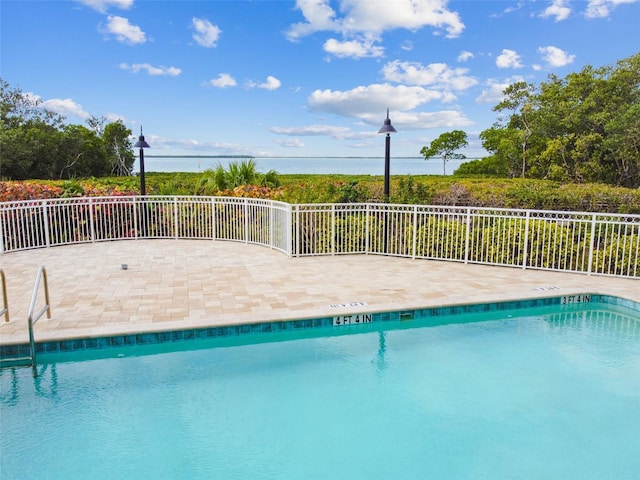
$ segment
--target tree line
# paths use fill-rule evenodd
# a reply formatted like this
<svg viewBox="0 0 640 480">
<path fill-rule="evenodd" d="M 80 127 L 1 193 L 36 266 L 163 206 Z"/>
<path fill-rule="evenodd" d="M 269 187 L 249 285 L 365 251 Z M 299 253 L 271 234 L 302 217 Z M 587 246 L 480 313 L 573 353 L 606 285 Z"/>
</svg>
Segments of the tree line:
<svg viewBox="0 0 640 480">
<path fill-rule="evenodd" d="M 522 82 L 513 83 L 504 92 L 504 99 L 492 109 L 500 115 L 492 127 L 481 132 L 480 137 L 483 146 L 491 155 L 483 159 L 465 163 L 457 170 L 456 174 L 491 174 L 506 177 L 517 177 L 579 183 L 594 182 L 633 188 L 640 187 L 640 53 L 619 61 L 616 65 L 597 68 L 586 66 L 579 72 L 570 74 L 563 78 L 553 75 L 539 85 Z"/>
<path fill-rule="evenodd" d="M 134 157 L 130 137 L 132 133 L 121 120 L 107 123 L 105 118 L 92 116 L 87 121 L 87 126 L 72 124 L 66 124 L 63 116 L 44 109 L 41 101 L 0 79 L 0 179 L 22 180 L 29 179 L 63 179 L 131 175 L 133 169 Z"/>
<path fill-rule="evenodd" d="M 596 68 L 588 66 L 563 78 L 552 75 L 538 86 L 522 81 L 505 88 L 503 100 L 492 109 L 498 113 L 497 122 L 480 134 L 482 145 L 490 155 L 482 159 L 465 163 L 456 170 L 457 175 L 478 174 L 548 180 L 575 183 L 593 182 L 633 188 L 640 187 L 640 52 L 611 66 Z M 90 117 L 86 126 L 65 124 L 64 117 L 42 108 L 41 102 L 0 79 L 0 179 L 22 180 L 30 178 L 59 179 L 131 175 L 134 159 L 130 137 L 132 132 L 119 120 L 108 124 L 104 118 Z M 465 157 L 454 152 L 467 145 L 466 133 L 457 130 L 443 134 L 420 152 L 426 159 L 441 155 L 445 172 L 447 159 Z"/>
</svg>

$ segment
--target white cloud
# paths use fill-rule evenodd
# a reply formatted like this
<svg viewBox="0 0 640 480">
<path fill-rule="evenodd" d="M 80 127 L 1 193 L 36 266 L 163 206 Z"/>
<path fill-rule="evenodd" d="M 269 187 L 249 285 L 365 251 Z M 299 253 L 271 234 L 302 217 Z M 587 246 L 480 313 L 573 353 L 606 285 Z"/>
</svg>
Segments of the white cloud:
<svg viewBox="0 0 640 480">
<path fill-rule="evenodd" d="M 443 63 L 435 63 L 424 66 L 417 62 L 401 62 L 396 60 L 388 63 L 383 67 L 382 72 L 385 80 L 401 83 L 405 83 L 413 85 L 430 85 L 449 90 L 463 90 L 477 84 L 477 80 L 467 75 L 469 69 L 457 68 L 453 69 Z"/>
<path fill-rule="evenodd" d="M 182 73 L 181 69 L 176 67 L 154 66 L 148 63 L 144 63 L 136 64 L 129 65 L 125 63 L 121 63 L 120 68 L 124 70 L 128 70 L 134 73 L 138 73 L 141 71 L 146 71 L 149 75 L 156 76 L 177 76 Z"/>
<path fill-rule="evenodd" d="M 275 90 L 279 88 L 280 88 L 281 84 L 280 80 L 273 76 L 268 76 L 266 82 L 263 83 L 257 86 L 260 88 L 270 90 Z"/>
<path fill-rule="evenodd" d="M 551 4 L 546 8 L 540 16 L 544 18 L 550 17 L 554 17 L 556 23 L 557 22 L 562 21 L 568 18 L 571 12 L 571 8 L 567 4 L 567 0 L 553 0 Z"/>
<path fill-rule="evenodd" d="M 345 138 L 351 130 L 346 127 L 342 127 L 327 125 L 308 125 L 310 126 L 296 127 L 274 127 L 270 128 L 270 131 L 277 134 L 293 136 L 330 136 L 334 138 Z"/>
<path fill-rule="evenodd" d="M 405 51 L 412 51 L 414 47 L 413 42 L 406 40 L 401 44 L 400 48 Z"/>
<path fill-rule="evenodd" d="M 340 0 L 337 9 L 342 16 L 333 9 L 329 0 L 297 0 L 296 8 L 300 10 L 306 21 L 293 24 L 285 34 L 290 41 L 296 41 L 305 36 L 322 31 L 338 32 L 344 36 L 343 41 L 332 40 L 325 48 L 333 48 L 330 53 L 336 52 L 344 55 L 345 50 L 353 50 L 360 37 L 377 41 L 383 32 L 398 29 L 418 30 L 426 26 L 434 28 L 437 34 L 444 32 L 447 37 L 452 38 L 458 37 L 465 28 L 458 14 L 446 9 L 447 0 L 407 0 L 381 1 Z M 382 48 L 370 46 L 364 49 L 366 56 L 379 56 Z M 368 44 L 360 40 L 361 47 Z"/>
<path fill-rule="evenodd" d="M 342 21 L 343 28 L 348 31 L 357 30 L 376 32 L 381 32 L 400 28 L 414 30 L 427 26 L 446 31 L 447 37 L 457 37 L 462 33 L 464 26 L 457 13 L 449 11 L 446 7 L 447 1 L 441 0 L 396 0 L 392 2 L 377 2 L 357 0 L 342 0 L 341 5 L 341 11 L 347 12 Z"/>
<path fill-rule="evenodd" d="M 237 84 L 236 80 L 230 75 L 226 73 L 221 73 L 215 78 L 210 80 L 207 85 L 219 88 L 223 88 L 232 87 L 236 86 Z"/>
<path fill-rule="evenodd" d="M 363 131 L 354 131 L 350 128 L 346 127 L 327 125 L 311 125 L 299 127 L 273 127 L 269 130 L 275 134 L 293 136 L 325 136 L 340 140 L 345 139 L 354 140 L 378 137 L 377 132 L 385 117 L 384 112 L 378 111 L 361 115 L 363 122 L 370 127 Z M 413 112 L 393 111 L 391 115 L 394 126 L 402 125 L 402 130 L 420 130 L 430 128 L 447 128 L 467 126 L 473 123 L 460 112 L 453 110 L 446 110 L 435 112 Z"/>
<path fill-rule="evenodd" d="M 491 17 L 496 18 L 516 12 L 520 11 L 524 6 L 524 2 L 521 0 L 514 3 L 516 4 L 511 5 L 503 10 L 501 13 L 493 14 L 492 13 Z"/>
<path fill-rule="evenodd" d="M 296 0 L 296 8 L 300 9 L 307 22 L 305 23 L 297 23 L 292 25 L 286 35 L 290 40 L 295 41 L 302 37 L 318 31 L 340 31 L 340 23 L 335 21 L 335 12 L 330 6 L 328 0 Z"/>
<path fill-rule="evenodd" d="M 575 58 L 575 55 L 570 55 L 566 52 L 557 47 L 551 46 L 544 46 L 546 47 L 541 47 L 537 50 L 541 55 L 543 59 L 549 66 L 554 67 L 561 67 L 569 64 L 573 62 Z"/>
<path fill-rule="evenodd" d="M 293 136 L 319 136 L 330 137 L 337 140 L 355 140 L 374 137 L 378 136 L 377 132 L 377 128 L 363 131 L 353 131 L 350 127 L 345 127 L 329 125 L 310 125 L 298 127 L 273 127 L 269 130 L 275 134 Z"/>
<path fill-rule="evenodd" d="M 214 25 L 208 20 L 194 17 L 192 20 L 192 26 L 195 31 L 192 38 L 200 45 L 209 48 L 216 47 L 222 30 L 218 26 Z"/>
<path fill-rule="evenodd" d="M 503 83 L 499 83 L 493 80 L 489 80 L 487 86 L 476 99 L 476 103 L 482 104 L 486 104 L 499 103 L 504 97 L 503 91 L 508 87 L 510 83 L 505 82 Z"/>
<path fill-rule="evenodd" d="M 368 122 L 379 123 L 381 112 L 385 112 L 388 107 L 394 111 L 411 110 L 433 100 L 447 101 L 451 99 L 449 95 L 440 91 L 427 89 L 420 86 L 406 86 L 402 85 L 394 86 L 387 84 L 374 84 L 366 86 L 360 86 L 347 91 L 315 90 L 308 98 L 308 105 L 314 110 L 328 112 L 343 116 L 360 118 Z"/>
<path fill-rule="evenodd" d="M 257 88 L 269 90 L 275 90 L 280 88 L 281 84 L 280 80 L 273 76 L 268 76 L 265 82 L 261 83 L 257 83 L 252 81 L 248 81 L 245 85 L 249 88 Z"/>
<path fill-rule="evenodd" d="M 127 123 L 127 122 L 126 118 L 122 115 L 115 113 L 111 112 L 104 114 L 104 118 L 108 121 L 106 122 L 110 122 L 122 121 L 123 123 Z"/>
<path fill-rule="evenodd" d="M 191 150 L 195 150 L 205 152 L 216 152 L 222 155 L 230 155 L 245 154 L 249 153 L 246 147 L 236 144 L 221 142 L 204 142 L 193 139 L 171 138 L 154 135 L 145 135 L 148 141 L 153 147 L 154 151 L 166 149 Z"/>
<path fill-rule="evenodd" d="M 106 13 L 109 7 L 114 7 L 120 9 L 126 10 L 130 8 L 133 4 L 133 0 L 75 0 L 89 7 L 92 9 L 101 13 Z"/>
<path fill-rule="evenodd" d="M 90 115 L 83 110 L 82 106 L 69 98 L 67 99 L 52 99 L 40 102 L 40 106 L 45 109 L 56 113 L 63 116 L 76 116 L 86 120 Z"/>
<path fill-rule="evenodd" d="M 330 39 L 325 42 L 323 49 L 327 52 L 341 58 L 348 57 L 360 58 L 371 57 L 380 57 L 384 55 L 384 48 L 379 46 L 374 46 L 373 41 L 367 40 L 361 40 L 339 41 L 335 39 Z"/>
<path fill-rule="evenodd" d="M 496 104 L 504 99 L 504 90 L 509 86 L 517 82 L 525 80 L 519 76 L 515 76 L 501 81 L 490 79 L 487 82 L 487 86 L 476 99 L 476 103 L 482 104 L 491 103 Z"/>
<path fill-rule="evenodd" d="M 305 144 L 300 139 L 294 138 L 295 139 L 275 140 L 274 144 L 275 143 L 286 148 L 301 148 L 305 147 Z"/>
<path fill-rule="evenodd" d="M 459 62 L 465 62 L 472 58 L 474 58 L 474 54 L 468 51 L 463 51 L 458 55 L 457 60 Z"/>
<path fill-rule="evenodd" d="M 101 28 L 101 32 L 114 35 L 118 41 L 130 44 L 146 43 L 146 35 L 138 26 L 130 24 L 128 19 L 118 16 L 107 16 L 107 27 Z"/>
<path fill-rule="evenodd" d="M 628 4 L 637 2 L 639 0 L 589 0 L 585 13 L 586 17 L 591 18 L 603 18 L 608 17 L 611 13 L 618 5 L 623 4 Z"/>
<path fill-rule="evenodd" d="M 393 125 L 402 130 L 421 130 L 435 128 L 454 128 L 467 126 L 475 124 L 474 122 L 465 117 L 462 112 L 455 110 L 444 110 L 433 112 L 395 112 L 393 115 Z"/>
<path fill-rule="evenodd" d="M 516 52 L 512 50 L 507 49 L 503 49 L 501 54 L 496 58 L 496 66 L 500 68 L 521 68 L 522 66 L 520 55 Z"/>
</svg>

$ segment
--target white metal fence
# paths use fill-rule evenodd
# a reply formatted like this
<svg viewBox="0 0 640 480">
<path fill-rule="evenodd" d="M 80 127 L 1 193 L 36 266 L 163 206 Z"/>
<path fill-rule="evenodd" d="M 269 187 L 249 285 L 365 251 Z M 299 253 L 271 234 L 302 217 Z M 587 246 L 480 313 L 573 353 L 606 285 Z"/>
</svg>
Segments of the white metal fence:
<svg viewBox="0 0 640 480">
<path fill-rule="evenodd" d="M 216 197 L 139 197 L 128 196 L 124 197 L 89 197 L 0 203 L 0 253 L 60 245 L 102 241 L 147 238 L 158 238 L 232 240 L 268 246 L 290 255 L 290 216 L 291 206 L 285 203 L 256 199 Z"/>
<path fill-rule="evenodd" d="M 268 246 L 291 256 L 353 254 L 379 254 L 407 257 L 640 278 L 640 215 L 627 215 L 572 212 L 410 205 L 366 204 L 315 204 L 295 205 L 260 199 L 188 196 L 107 197 L 59 199 L 0 203 L 0 253 L 59 245 L 121 239 L 158 238 L 229 240 Z"/>
</svg>

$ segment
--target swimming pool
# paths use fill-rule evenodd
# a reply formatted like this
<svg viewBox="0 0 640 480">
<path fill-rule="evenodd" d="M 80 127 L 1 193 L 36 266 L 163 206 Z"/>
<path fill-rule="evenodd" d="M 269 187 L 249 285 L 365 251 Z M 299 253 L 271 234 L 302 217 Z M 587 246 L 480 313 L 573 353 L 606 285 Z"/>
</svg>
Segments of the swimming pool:
<svg viewBox="0 0 640 480">
<path fill-rule="evenodd" d="M 285 479 L 294 478 L 403 479 L 514 478 L 615 479 L 637 478 L 640 467 L 640 324 L 638 311 L 599 304 L 574 304 L 499 311 L 375 323 L 285 331 L 39 356 L 41 375 L 33 379 L 30 369 L 3 369 L 1 375 L 1 478 L 90 478 Z"/>
</svg>

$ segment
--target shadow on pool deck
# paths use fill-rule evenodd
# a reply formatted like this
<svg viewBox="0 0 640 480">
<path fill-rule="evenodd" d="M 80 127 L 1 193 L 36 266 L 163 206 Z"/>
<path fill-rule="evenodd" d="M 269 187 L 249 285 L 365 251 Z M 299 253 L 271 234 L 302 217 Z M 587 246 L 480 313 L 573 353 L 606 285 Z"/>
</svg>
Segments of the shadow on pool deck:
<svg viewBox="0 0 640 480">
<path fill-rule="evenodd" d="M 11 322 L 0 321 L 0 344 L 28 342 L 27 316 L 38 268 L 43 264 L 47 272 L 52 312 L 50 321 L 44 315 L 35 328 L 37 341 L 233 324 L 273 320 L 331 316 L 352 313 L 377 312 L 445 305 L 489 302 L 584 293 L 598 293 L 622 297 L 640 302 L 640 280 L 542 271 L 373 255 L 343 255 L 291 258 L 270 248 L 240 243 L 205 240 L 132 240 L 58 247 L 10 253 L 0 256 L 0 267 L 5 271 Z M 36 311 L 44 305 L 44 294 L 40 291 Z"/>
</svg>

